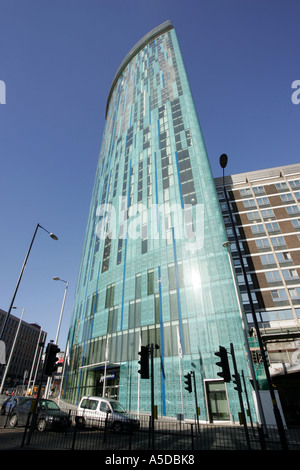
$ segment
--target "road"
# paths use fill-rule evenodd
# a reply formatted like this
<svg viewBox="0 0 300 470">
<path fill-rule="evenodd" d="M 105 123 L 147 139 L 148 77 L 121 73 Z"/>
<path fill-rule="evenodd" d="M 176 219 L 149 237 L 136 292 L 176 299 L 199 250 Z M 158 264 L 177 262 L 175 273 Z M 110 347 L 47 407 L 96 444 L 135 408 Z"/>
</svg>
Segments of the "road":
<svg viewBox="0 0 300 470">
<path fill-rule="evenodd" d="M 0 416 L 0 450 L 7 450 L 20 449 L 24 432 L 24 428 L 9 428 L 9 426 L 6 428 L 3 427 L 5 423 L 6 417 L 2 416 Z"/>
</svg>

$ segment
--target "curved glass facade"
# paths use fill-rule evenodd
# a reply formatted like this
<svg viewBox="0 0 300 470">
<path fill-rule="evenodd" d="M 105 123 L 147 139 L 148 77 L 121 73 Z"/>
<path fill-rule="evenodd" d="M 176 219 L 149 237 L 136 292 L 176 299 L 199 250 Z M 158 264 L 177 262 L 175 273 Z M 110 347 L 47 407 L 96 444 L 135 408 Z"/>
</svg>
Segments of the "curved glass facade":
<svg viewBox="0 0 300 470">
<path fill-rule="evenodd" d="M 166 22 L 146 35 L 127 55 L 116 74 L 109 93 L 106 112 L 106 122 L 96 175 L 69 333 L 70 356 L 64 382 L 64 398 L 76 404 L 82 395 L 104 395 L 117 398 L 127 410 L 150 413 L 151 407 L 151 393 L 150 380 L 140 379 L 138 353 L 142 345 L 159 345 L 154 350 L 155 401 L 159 415 L 194 417 L 195 409 L 194 395 L 185 390 L 184 375 L 191 371 L 195 372 L 200 419 L 207 420 L 238 418 L 238 397 L 232 383 L 225 385 L 217 374 L 215 351 L 222 345 L 228 349 L 233 342 L 239 369 L 249 376 L 241 319 L 229 257 L 223 245 L 227 238 L 213 179 L 175 31 L 171 23 Z"/>
</svg>

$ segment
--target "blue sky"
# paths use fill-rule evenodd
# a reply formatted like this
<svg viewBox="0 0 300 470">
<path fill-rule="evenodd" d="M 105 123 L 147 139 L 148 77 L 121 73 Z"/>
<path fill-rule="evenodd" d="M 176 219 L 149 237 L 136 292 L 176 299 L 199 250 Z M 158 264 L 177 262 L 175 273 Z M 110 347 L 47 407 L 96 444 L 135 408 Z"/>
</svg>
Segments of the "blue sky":
<svg viewBox="0 0 300 470">
<path fill-rule="evenodd" d="M 299 162 L 300 106 L 292 103 L 292 82 L 300 79 L 299 61 L 300 27 L 300 2 L 295 0 L 12 0 L 0 0 L 0 79 L 6 84 L 6 103 L 0 107 L 0 309 L 8 310 L 24 259 L 37 223 L 58 235 L 59 241 L 52 241 L 43 230 L 39 230 L 15 301 L 17 317 L 25 308 L 23 320 L 38 323 L 48 333 L 47 342 L 55 338 L 65 285 L 51 279 L 56 275 L 70 283 L 59 340 L 60 348 L 64 349 L 68 330 L 94 179 L 105 121 L 106 100 L 113 77 L 123 58 L 141 37 L 166 20 L 172 21 L 177 33 L 214 176 L 221 176 L 218 157 L 224 152 L 230 157 L 226 173 L 238 173 Z"/>
</svg>

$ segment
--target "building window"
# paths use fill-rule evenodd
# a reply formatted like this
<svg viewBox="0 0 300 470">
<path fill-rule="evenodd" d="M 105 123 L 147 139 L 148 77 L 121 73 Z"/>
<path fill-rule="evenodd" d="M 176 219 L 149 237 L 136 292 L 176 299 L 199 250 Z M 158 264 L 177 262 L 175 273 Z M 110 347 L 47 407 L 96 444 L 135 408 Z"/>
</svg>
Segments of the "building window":
<svg viewBox="0 0 300 470">
<path fill-rule="evenodd" d="M 141 297 L 141 273 L 137 273 L 139 274 L 136 274 L 135 283 L 135 297 L 136 299 L 140 299 Z"/>
<path fill-rule="evenodd" d="M 248 212 L 247 214 L 248 218 L 250 221 L 254 221 L 261 220 L 261 219 L 260 215 L 258 211 L 251 211 L 253 212 Z"/>
<path fill-rule="evenodd" d="M 114 306 L 116 307 L 109 308 L 108 319 L 107 333 L 113 333 L 117 331 L 118 310 L 118 306 Z"/>
<path fill-rule="evenodd" d="M 262 321 L 264 322 L 279 321 L 285 320 L 289 320 L 294 318 L 293 313 L 291 309 L 284 309 L 282 310 L 261 312 Z"/>
<path fill-rule="evenodd" d="M 147 277 L 147 295 L 150 295 L 154 294 L 154 270 L 152 269 L 150 270 L 148 270 Z"/>
<path fill-rule="evenodd" d="M 121 264 L 122 258 L 122 249 L 123 239 L 121 238 L 118 239 L 118 243 L 117 260 L 117 264 Z"/>
<path fill-rule="evenodd" d="M 271 291 L 271 295 L 274 302 L 280 301 L 284 301 L 288 299 L 287 293 L 286 293 L 285 289 L 276 289 Z"/>
<path fill-rule="evenodd" d="M 154 310 L 155 320 L 155 324 L 160 324 L 160 305 L 159 294 L 155 294 L 154 299 Z"/>
<path fill-rule="evenodd" d="M 257 203 L 260 207 L 263 206 L 269 206 L 270 204 L 268 197 L 261 197 L 257 198 Z"/>
<path fill-rule="evenodd" d="M 286 243 L 284 237 L 280 236 L 279 237 L 275 237 L 271 238 L 271 242 L 273 247 L 275 248 L 277 247 L 281 247 L 286 246 Z"/>
<path fill-rule="evenodd" d="M 300 211 L 297 205 L 291 205 L 293 206 L 289 206 L 285 208 L 288 214 L 291 216 L 299 214 Z"/>
<path fill-rule="evenodd" d="M 258 225 L 253 225 L 251 228 L 253 235 L 258 235 L 264 233 L 265 233 L 263 224 L 256 224 Z"/>
<path fill-rule="evenodd" d="M 294 202 L 294 198 L 292 194 L 290 193 L 286 193 L 288 194 L 283 194 L 280 196 L 282 201 L 283 202 L 287 203 L 292 202 Z"/>
<path fill-rule="evenodd" d="M 292 288 L 288 289 L 290 297 L 292 298 L 292 300 L 296 299 L 300 299 L 300 289 L 299 287 L 297 288 Z"/>
<path fill-rule="evenodd" d="M 256 243 L 257 249 L 260 250 L 266 249 L 270 248 L 269 240 L 267 238 L 263 238 L 255 241 Z"/>
<path fill-rule="evenodd" d="M 265 255 L 261 255 L 260 258 L 262 264 L 264 265 L 275 264 L 275 259 L 273 254 L 267 254 Z"/>
<path fill-rule="evenodd" d="M 243 304 L 250 304 L 250 302 L 249 297 L 247 293 L 241 293 L 242 300 Z M 253 291 L 251 294 L 252 301 L 255 303 L 257 302 L 256 294 Z"/>
<path fill-rule="evenodd" d="M 292 180 L 294 181 L 289 181 L 289 183 L 292 189 L 293 188 L 300 188 L 300 180 Z"/>
<path fill-rule="evenodd" d="M 109 263 L 111 244 L 111 234 L 110 234 L 106 237 L 105 242 L 103 257 L 102 268 L 102 272 L 104 272 L 108 270 L 109 268 Z"/>
<path fill-rule="evenodd" d="M 171 291 L 170 291 L 169 295 L 170 309 L 170 319 L 173 320 L 178 320 L 178 310 L 177 295 L 177 291 L 175 290 Z"/>
<path fill-rule="evenodd" d="M 274 213 L 272 209 L 265 209 L 261 211 L 261 216 L 262 214 L 263 219 L 268 219 L 266 220 L 274 219 L 275 217 Z"/>
<path fill-rule="evenodd" d="M 275 184 L 277 191 L 283 191 L 288 190 L 288 187 L 286 182 L 279 182 L 281 183 L 277 183 Z"/>
<path fill-rule="evenodd" d="M 114 300 L 115 284 L 111 284 L 107 286 L 106 290 L 105 307 L 105 308 L 109 308 L 113 306 L 114 304 Z"/>
<path fill-rule="evenodd" d="M 142 254 L 148 253 L 147 252 L 148 244 L 148 240 L 146 239 L 144 240 L 142 240 Z"/>
<path fill-rule="evenodd" d="M 268 232 L 268 233 L 273 232 L 281 231 L 280 230 L 280 228 L 278 223 L 276 222 L 272 222 L 274 223 L 266 223 L 266 228 Z"/>
<path fill-rule="evenodd" d="M 295 280 L 299 279 L 299 277 L 296 269 L 286 269 L 281 271 L 285 280 L 287 281 L 291 280 Z"/>
<path fill-rule="evenodd" d="M 292 223 L 295 230 L 300 230 L 300 219 L 294 219 L 296 220 L 292 220 Z"/>
<path fill-rule="evenodd" d="M 254 194 L 265 194 L 265 190 L 263 186 L 256 186 L 258 187 L 253 187 L 253 190 Z"/>
<path fill-rule="evenodd" d="M 281 282 L 281 279 L 279 271 L 268 271 L 270 272 L 266 272 L 265 275 L 268 282 L 268 283 Z"/>
<path fill-rule="evenodd" d="M 277 253 L 277 258 L 279 263 L 291 262 L 292 261 L 291 254 L 288 252 L 284 252 L 280 253 Z"/>
<path fill-rule="evenodd" d="M 244 203 L 244 206 L 246 209 L 251 208 L 256 206 L 255 201 L 254 199 L 248 199 L 250 200 L 246 200 L 242 203 Z"/>
<path fill-rule="evenodd" d="M 168 273 L 169 285 L 169 289 L 172 290 L 177 288 L 177 281 L 176 277 L 175 264 L 173 263 L 169 265 L 168 266 Z M 184 287 L 183 274 L 183 267 L 182 262 L 178 262 L 177 265 L 178 283 L 178 287 Z"/>
<path fill-rule="evenodd" d="M 252 194 L 250 188 L 242 188 L 244 189 L 240 189 L 240 195 L 243 197 L 247 197 L 252 196 Z"/>
<path fill-rule="evenodd" d="M 136 328 L 140 326 L 141 322 L 141 301 L 142 300 L 138 299 L 135 301 L 130 301 L 129 306 L 128 326 L 129 329 Z"/>
<path fill-rule="evenodd" d="M 91 310 L 91 314 L 94 314 L 98 309 L 99 292 L 94 292 L 92 298 Z"/>
</svg>

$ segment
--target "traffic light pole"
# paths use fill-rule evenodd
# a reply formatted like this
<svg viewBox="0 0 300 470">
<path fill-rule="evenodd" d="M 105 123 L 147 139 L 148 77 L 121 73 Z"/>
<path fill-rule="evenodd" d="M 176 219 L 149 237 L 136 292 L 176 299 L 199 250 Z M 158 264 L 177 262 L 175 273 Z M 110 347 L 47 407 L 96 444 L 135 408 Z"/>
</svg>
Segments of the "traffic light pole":
<svg viewBox="0 0 300 470">
<path fill-rule="evenodd" d="M 151 364 L 151 430 L 152 446 L 152 450 L 154 450 L 154 369 L 153 350 L 153 343 L 152 343 L 150 348 Z"/>
<path fill-rule="evenodd" d="M 245 378 L 244 373 L 242 370 L 241 372 L 244 388 L 245 394 L 248 408 L 250 421 L 251 425 L 252 430 L 253 428 L 253 423 L 251 413 L 249 400 L 247 391 Z"/>
<path fill-rule="evenodd" d="M 142 379 L 149 379 L 149 351 L 150 353 L 150 360 L 151 366 L 150 364 L 151 380 L 151 429 L 152 445 L 152 449 L 154 449 L 154 421 L 155 417 L 154 392 L 154 347 L 159 350 L 159 346 L 155 343 L 155 347 L 153 343 L 149 346 L 149 345 L 145 346 L 141 346 L 141 350 L 138 352 L 141 357 L 140 361 L 138 361 L 141 367 L 138 371 Z M 150 438 L 150 432 L 149 434 L 149 440 Z"/>
<path fill-rule="evenodd" d="M 231 342 L 230 346 L 230 350 L 232 358 L 234 371 L 234 378 L 236 379 L 236 383 L 237 387 L 236 388 L 238 392 L 239 399 L 242 416 L 244 427 L 247 444 L 247 445 L 250 451 L 252 449 L 251 448 L 248 430 L 245 412 L 242 397 L 241 383 L 240 376 L 237 369 L 234 350 L 233 344 Z"/>
<path fill-rule="evenodd" d="M 31 439 L 32 434 L 36 424 L 37 418 L 38 403 L 40 398 L 43 380 L 45 375 L 46 376 L 50 377 L 55 369 L 55 363 L 57 362 L 56 353 L 61 350 L 54 344 L 50 342 L 47 346 L 46 351 L 40 382 L 36 399 L 33 401 L 32 418 L 30 426 L 28 440 L 27 444 L 29 444 Z M 44 342 L 40 343 L 41 347 L 44 347 Z M 47 398 L 47 396 L 44 397 Z"/>
<path fill-rule="evenodd" d="M 197 398 L 196 383 L 195 376 L 195 372 L 193 371 L 191 371 L 191 376 L 193 376 L 194 388 L 195 401 L 196 411 L 196 415 L 197 425 L 198 431 L 200 431 L 199 424 L 198 407 Z"/>
</svg>

